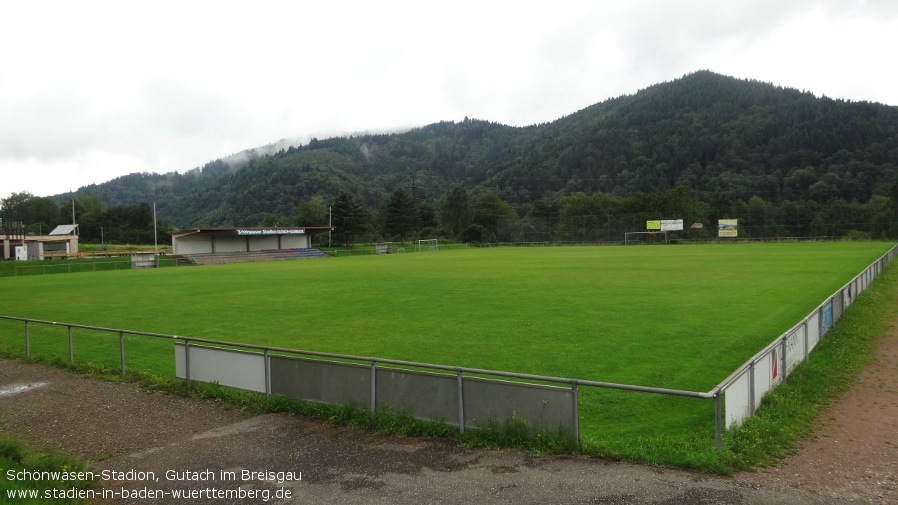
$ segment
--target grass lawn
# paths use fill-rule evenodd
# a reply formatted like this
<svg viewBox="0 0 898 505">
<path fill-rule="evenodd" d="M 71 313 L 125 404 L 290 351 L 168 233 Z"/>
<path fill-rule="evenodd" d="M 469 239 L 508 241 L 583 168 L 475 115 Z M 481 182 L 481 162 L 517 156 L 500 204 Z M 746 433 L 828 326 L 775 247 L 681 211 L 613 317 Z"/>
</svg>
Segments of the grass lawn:
<svg viewBox="0 0 898 505">
<path fill-rule="evenodd" d="M 677 245 L 673 246 L 505 248 L 462 250 L 312 260 L 3 278 L 2 315 L 320 351 L 707 392 L 741 364 L 804 316 L 893 245 L 885 242 Z M 584 442 L 623 450 L 628 444 L 665 446 L 704 440 L 713 448 L 713 401 L 585 389 L 581 389 L 581 426 Z M 127 367 L 171 375 L 174 371 L 171 342 L 126 336 Z M 118 365 L 118 338 L 75 330 L 75 358 Z M 67 356 L 65 327 L 31 327 L 31 352 Z M 22 349 L 22 324 L 0 321 L 0 347 Z"/>
<path fill-rule="evenodd" d="M 42 504 L 51 503 L 63 505 L 84 503 L 83 499 L 72 498 L 80 493 L 89 493 L 88 488 L 93 484 L 93 478 L 84 478 L 88 470 L 86 463 L 66 455 L 30 448 L 0 432 L 0 491 L 0 503 L 18 504 Z M 36 472 L 51 472 L 57 475 L 66 474 L 66 480 L 44 480 L 32 479 L 20 474 L 21 471 Z"/>
</svg>

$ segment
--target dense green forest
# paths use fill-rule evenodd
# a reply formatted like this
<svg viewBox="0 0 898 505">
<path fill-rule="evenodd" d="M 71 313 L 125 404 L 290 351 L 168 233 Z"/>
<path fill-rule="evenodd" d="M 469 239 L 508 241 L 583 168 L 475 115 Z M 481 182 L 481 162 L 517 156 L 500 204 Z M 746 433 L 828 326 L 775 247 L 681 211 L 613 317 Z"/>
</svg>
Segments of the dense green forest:
<svg viewBox="0 0 898 505">
<path fill-rule="evenodd" d="M 410 239 L 421 235 L 483 241 L 590 241 L 621 240 L 624 232 L 645 230 L 645 219 L 684 219 L 687 227 L 680 235 L 700 238 L 714 235 L 717 218 L 739 218 L 741 237 L 847 235 L 898 238 L 898 107 L 817 97 L 812 93 L 701 71 L 627 95 L 607 100 L 549 123 L 518 128 L 476 119 L 435 123 L 402 133 L 329 138 L 264 154 L 262 147 L 221 159 L 184 173 L 134 174 L 51 198 L 60 207 L 92 198 L 111 209 L 156 202 L 159 217 L 176 226 L 249 226 L 277 224 L 319 225 L 323 210 L 349 200 L 362 225 L 350 228 L 356 239 Z M 82 225 L 82 234 L 94 234 L 90 226 Z"/>
</svg>

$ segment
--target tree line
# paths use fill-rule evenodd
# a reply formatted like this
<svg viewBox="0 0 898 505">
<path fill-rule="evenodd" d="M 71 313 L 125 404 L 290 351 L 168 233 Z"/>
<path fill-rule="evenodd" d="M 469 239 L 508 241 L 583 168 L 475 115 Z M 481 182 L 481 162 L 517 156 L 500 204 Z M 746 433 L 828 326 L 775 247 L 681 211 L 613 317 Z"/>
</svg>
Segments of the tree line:
<svg viewBox="0 0 898 505">
<path fill-rule="evenodd" d="M 4 227 L 8 228 L 14 223 L 22 223 L 27 234 L 44 235 L 48 234 L 58 225 L 74 223 L 78 225 L 79 239 L 82 243 L 109 244 L 125 244 L 146 245 L 155 243 L 157 231 L 159 243 L 171 243 L 167 233 L 172 226 L 166 218 L 155 222 L 153 208 L 145 202 L 132 205 L 108 206 L 95 196 L 78 196 L 59 205 L 50 197 L 38 197 L 28 192 L 20 192 L 0 200 L 0 215 L 3 219 Z"/>
<path fill-rule="evenodd" d="M 400 185 L 373 207 L 354 195 L 342 190 L 329 200 L 320 195 L 301 202 L 290 217 L 269 213 L 244 226 L 333 226 L 335 240 L 348 247 L 357 242 L 389 241 L 403 243 L 427 237 L 467 243 L 558 242 L 621 242 L 627 232 L 646 231 L 647 220 L 683 219 L 684 230 L 672 233 L 673 238 L 708 239 L 715 237 L 719 219 L 738 219 L 740 238 L 800 237 L 849 237 L 883 239 L 898 237 L 898 186 L 888 196 L 878 195 L 864 203 L 836 198 L 823 203 L 807 199 L 772 202 L 755 195 L 747 199 L 733 199 L 724 193 L 701 194 L 683 185 L 669 190 L 618 196 L 598 192 L 590 194 L 579 192 L 568 195 L 539 199 L 522 213 L 495 191 L 473 191 L 455 184 L 434 204 L 417 196 L 413 188 Z M 6 223 L 23 222 L 30 233 L 48 233 L 55 225 L 72 223 L 72 207 L 83 243 L 130 244 L 170 243 L 171 222 L 164 219 L 154 223 L 153 208 L 147 203 L 108 207 L 95 196 L 79 196 L 58 207 L 50 198 L 36 197 L 28 193 L 15 193 L 0 202 L 0 214 Z M 315 235 L 318 245 L 323 245 L 326 235 Z"/>
<path fill-rule="evenodd" d="M 439 201 L 437 207 L 416 198 L 404 187 L 397 188 L 375 209 L 362 204 L 351 194 L 341 191 L 328 206 L 321 196 L 301 204 L 292 221 L 294 225 L 333 225 L 339 241 L 349 247 L 355 241 L 407 241 L 432 237 L 468 243 L 561 242 L 622 242 L 626 232 L 647 231 L 647 221 L 666 219 L 683 219 L 684 230 L 671 233 L 672 238 L 703 240 L 716 238 L 718 221 L 722 219 L 737 219 L 739 237 L 755 239 L 782 237 L 808 238 L 817 237 L 843 237 L 881 239 L 898 237 L 898 191 L 890 197 L 877 196 L 865 203 L 835 199 L 822 203 L 809 200 L 770 202 L 758 196 L 734 200 L 722 193 L 701 195 L 683 185 L 664 192 L 640 193 L 625 197 L 596 193 L 583 193 L 538 200 L 521 216 L 509 202 L 492 191 L 474 193 L 461 186 L 453 186 Z"/>
</svg>

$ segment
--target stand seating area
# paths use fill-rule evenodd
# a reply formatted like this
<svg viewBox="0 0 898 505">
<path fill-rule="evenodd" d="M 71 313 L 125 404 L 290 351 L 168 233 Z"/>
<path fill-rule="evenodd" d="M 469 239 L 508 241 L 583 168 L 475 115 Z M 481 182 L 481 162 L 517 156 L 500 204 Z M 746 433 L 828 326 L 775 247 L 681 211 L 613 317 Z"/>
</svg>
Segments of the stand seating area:
<svg viewBox="0 0 898 505">
<path fill-rule="evenodd" d="M 178 265 L 202 265 L 235 263 L 284 260 L 318 258 L 324 258 L 329 256 L 324 252 L 314 248 L 295 248 L 291 249 L 282 249 L 245 252 L 217 253 L 208 253 L 172 256 Z"/>
</svg>

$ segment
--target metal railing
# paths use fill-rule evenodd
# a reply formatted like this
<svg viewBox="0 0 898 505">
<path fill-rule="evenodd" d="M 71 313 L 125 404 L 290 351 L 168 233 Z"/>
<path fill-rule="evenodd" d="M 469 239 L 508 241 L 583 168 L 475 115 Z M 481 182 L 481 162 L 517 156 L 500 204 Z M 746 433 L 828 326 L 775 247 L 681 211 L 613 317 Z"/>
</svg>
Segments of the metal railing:
<svg viewBox="0 0 898 505">
<path fill-rule="evenodd" d="M 16 265 L 4 271 L 0 271 L 0 276 L 10 276 L 43 275 L 65 273 L 74 273 L 108 271 L 129 270 L 133 268 L 131 259 L 118 261 L 96 261 L 92 262 L 67 260 L 63 261 L 49 261 L 31 262 L 25 265 Z M 176 266 L 175 261 L 170 257 L 159 256 L 156 260 L 158 267 Z"/>
<path fill-rule="evenodd" d="M 370 365 L 374 371 L 385 366 L 410 367 L 455 374 L 461 380 L 462 376 L 497 377 L 526 381 L 566 385 L 573 395 L 572 434 L 575 440 L 580 440 L 578 391 L 580 387 L 590 387 L 715 400 L 715 443 L 720 447 L 722 418 L 720 390 L 717 386 L 709 392 L 700 392 L 558 377 L 529 374 L 398 360 L 292 349 L 156 333 L 76 324 L 0 315 L 0 319 L 24 322 L 24 343 L 26 356 L 30 356 L 30 330 L 33 325 L 46 325 L 66 327 L 68 337 L 68 361 L 74 363 L 73 329 L 85 330 L 117 334 L 119 342 L 119 358 L 121 375 L 126 373 L 126 353 L 124 335 L 131 335 L 169 340 L 184 345 L 187 370 L 185 381 L 190 381 L 190 349 L 198 344 L 213 346 L 224 346 L 234 349 L 259 352 L 265 357 L 266 375 L 264 393 L 268 395 L 272 394 L 271 385 L 268 375 L 269 360 L 273 353 L 297 356 L 308 356 L 351 361 Z M 370 406 L 372 411 L 376 408 L 375 385 L 371 383 L 372 396 Z M 459 428 L 464 431 L 465 422 L 461 421 Z M 465 402 L 459 398 L 460 406 Z"/>
</svg>

